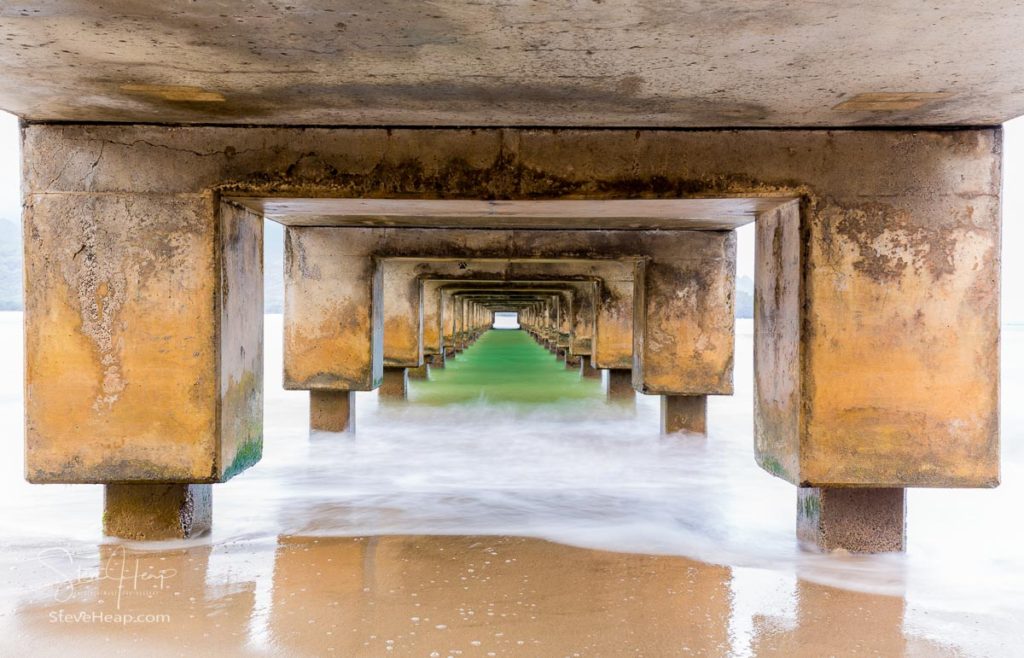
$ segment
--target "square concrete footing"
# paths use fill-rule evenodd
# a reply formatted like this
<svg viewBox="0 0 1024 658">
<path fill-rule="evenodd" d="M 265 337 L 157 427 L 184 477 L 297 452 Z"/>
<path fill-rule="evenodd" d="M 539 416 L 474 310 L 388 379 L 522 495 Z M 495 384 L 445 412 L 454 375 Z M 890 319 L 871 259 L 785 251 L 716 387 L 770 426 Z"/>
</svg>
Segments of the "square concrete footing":
<svg viewBox="0 0 1024 658">
<path fill-rule="evenodd" d="M 602 369 L 593 366 L 589 358 L 585 358 L 582 360 L 581 371 L 581 375 L 583 378 L 594 379 L 602 379 Z"/>
<path fill-rule="evenodd" d="M 379 388 L 379 396 L 381 400 L 398 401 L 407 399 L 408 387 L 408 377 L 406 368 L 399 368 L 385 367 L 383 371 L 383 377 L 381 385 Z"/>
<path fill-rule="evenodd" d="M 822 488 L 802 487 L 798 489 L 797 534 L 801 547 L 809 550 L 822 551 L 844 550 L 855 553 L 901 552 L 906 548 L 906 497 L 904 488 Z"/>
<path fill-rule="evenodd" d="M 606 392 L 608 400 L 613 401 L 635 401 L 635 391 L 632 384 L 632 371 L 627 369 L 609 369 Z"/>
<path fill-rule="evenodd" d="M 310 429 L 319 431 L 340 432 L 355 432 L 355 395 L 354 391 L 332 390 L 312 390 L 310 394 Z"/>
<path fill-rule="evenodd" d="M 212 524 L 212 484 L 162 483 L 140 483 L 136 484 L 105 484 L 103 524 L 104 534 L 129 540 L 151 540 L 188 539 L 210 531 Z"/>
<path fill-rule="evenodd" d="M 661 400 L 661 429 L 663 434 L 682 432 L 701 434 L 706 434 L 707 430 L 706 414 L 707 410 L 707 396 L 662 395 Z"/>
<path fill-rule="evenodd" d="M 423 380 L 428 379 L 428 365 L 425 363 L 418 367 L 406 369 L 406 374 L 408 379 L 414 379 Z"/>
</svg>

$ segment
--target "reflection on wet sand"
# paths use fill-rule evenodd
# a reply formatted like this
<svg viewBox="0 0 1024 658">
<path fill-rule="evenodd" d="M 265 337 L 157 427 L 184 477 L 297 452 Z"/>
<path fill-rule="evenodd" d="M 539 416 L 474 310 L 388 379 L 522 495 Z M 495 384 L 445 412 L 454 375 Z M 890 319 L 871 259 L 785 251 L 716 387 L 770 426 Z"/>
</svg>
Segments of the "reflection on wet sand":
<svg viewBox="0 0 1024 658">
<path fill-rule="evenodd" d="M 83 577 L 57 581 L 52 588 L 22 602 L 6 625 L 2 646 L 14 640 L 24 652 L 41 655 L 68 654 L 224 655 L 371 656 L 522 656 L 621 655 L 676 656 L 962 655 L 961 648 L 943 646 L 908 633 L 903 625 L 904 603 L 900 598 L 856 593 L 801 581 L 793 588 L 780 588 L 754 609 L 738 609 L 735 599 L 749 595 L 729 567 L 711 566 L 682 558 L 618 553 L 575 548 L 535 539 L 500 537 L 386 537 L 354 538 L 281 536 L 273 550 L 272 569 L 261 568 L 263 550 L 212 549 L 208 546 L 141 552 L 107 544 L 84 566 Z M 108 614 L 109 621 L 53 621 Z M 260 580 L 270 589 L 266 602 L 257 602 Z M 237 565 L 227 569 L 210 568 L 217 560 Z M 151 621 L 123 623 L 126 615 Z M 750 634 L 735 632 L 749 624 Z"/>
</svg>

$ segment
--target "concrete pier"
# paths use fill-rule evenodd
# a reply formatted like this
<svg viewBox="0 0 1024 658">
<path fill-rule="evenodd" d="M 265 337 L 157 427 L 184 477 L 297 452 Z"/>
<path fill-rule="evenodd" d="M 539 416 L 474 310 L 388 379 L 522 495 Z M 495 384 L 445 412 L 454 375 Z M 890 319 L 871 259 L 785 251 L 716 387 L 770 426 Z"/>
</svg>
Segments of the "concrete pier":
<svg viewBox="0 0 1024 658">
<path fill-rule="evenodd" d="M 313 390 L 310 393 L 310 426 L 312 430 L 335 432 L 354 432 L 356 427 L 355 408 L 355 391 Z"/>
<path fill-rule="evenodd" d="M 428 369 L 429 367 L 425 362 L 422 366 L 406 368 L 406 375 L 408 379 L 412 379 L 423 380 L 428 379 Z"/>
<path fill-rule="evenodd" d="M 701 434 L 707 434 L 707 396 L 688 396 L 662 395 L 661 400 L 661 430 L 663 434 L 682 432 Z"/>
<path fill-rule="evenodd" d="M 607 377 L 606 394 L 609 401 L 635 401 L 636 392 L 633 387 L 631 370 L 615 369 L 609 369 L 607 372 Z"/>
<path fill-rule="evenodd" d="M 799 487 L 797 506 L 797 537 L 803 547 L 813 550 L 829 551 L 842 550 L 857 553 L 899 552 L 906 549 L 906 491 L 902 488 L 823 488 Z"/>
<path fill-rule="evenodd" d="M 601 379 L 603 376 L 603 372 L 601 368 L 593 366 L 590 359 L 584 357 L 581 364 L 581 373 L 582 377 L 590 379 Z"/>
<path fill-rule="evenodd" d="M 383 373 L 383 379 L 378 391 L 379 396 L 381 400 L 394 401 L 406 400 L 408 393 L 408 376 L 406 368 L 397 368 L 385 367 Z"/>
<path fill-rule="evenodd" d="M 736 227 L 756 221 L 754 457 L 763 469 L 793 484 L 838 491 L 932 487 L 990 487 L 998 484 L 1000 132 L 998 128 L 843 130 L 414 130 L 24 123 L 26 471 L 31 482 L 224 482 L 259 461 L 262 436 L 262 223 L 266 217 L 285 224 L 285 388 L 311 391 L 311 428 L 352 429 L 351 391 L 380 387 L 386 367 L 420 365 L 418 315 L 438 296 L 433 351 L 451 355 L 480 335 L 493 308 L 514 303 L 540 344 L 591 356 L 593 367 L 609 369 L 609 393 L 694 398 L 732 393 Z M 413 330 L 403 334 L 409 362 L 385 362 L 385 301 L 396 294 Z M 494 284 L 442 283 L 428 295 L 432 264 L 462 273 L 481 261 L 504 262 Z M 520 294 L 519 267 L 540 271 L 557 263 L 565 283 Z M 408 276 L 385 287 L 387 260 L 407 259 Z M 696 425 L 696 415 L 677 413 L 666 418 L 666 427 Z M 828 515 L 827 494 L 821 544 L 829 544 L 828 525 L 854 515 Z"/>
<path fill-rule="evenodd" d="M 208 484 L 166 483 L 111 483 L 104 486 L 103 530 L 106 535 L 127 539 L 148 541 L 192 538 L 209 531 L 212 525 L 212 486 Z"/>
</svg>

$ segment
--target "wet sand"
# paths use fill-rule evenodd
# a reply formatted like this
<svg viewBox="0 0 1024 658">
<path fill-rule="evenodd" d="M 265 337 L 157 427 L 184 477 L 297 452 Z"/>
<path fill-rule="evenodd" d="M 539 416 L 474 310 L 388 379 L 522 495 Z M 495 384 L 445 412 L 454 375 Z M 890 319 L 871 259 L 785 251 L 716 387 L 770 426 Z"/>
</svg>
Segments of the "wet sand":
<svg viewBox="0 0 1024 658">
<path fill-rule="evenodd" d="M 257 582 L 211 575 L 211 546 L 141 552 L 121 546 L 103 546 L 99 556 L 105 566 L 83 581 L 67 580 L 29 600 L 21 601 L 3 624 L 2 653 L 40 655 L 541 656 L 771 656 L 880 655 L 956 656 L 973 653 L 971 647 L 939 644 L 920 636 L 904 623 L 905 602 L 900 598 L 865 594 L 762 574 L 769 582 L 769 604 L 750 616 L 748 633 L 736 633 L 735 570 L 672 557 L 617 553 L 574 548 L 541 540 L 503 537 L 398 537 L 358 538 L 279 537 L 273 552 L 271 592 L 260 599 Z M 118 615 L 155 615 L 151 622 L 118 624 Z M 217 558 L 244 561 L 252 557 L 227 547 Z M 55 621 L 107 614 L 110 621 Z M 54 554 L 51 564 L 68 566 Z"/>
</svg>

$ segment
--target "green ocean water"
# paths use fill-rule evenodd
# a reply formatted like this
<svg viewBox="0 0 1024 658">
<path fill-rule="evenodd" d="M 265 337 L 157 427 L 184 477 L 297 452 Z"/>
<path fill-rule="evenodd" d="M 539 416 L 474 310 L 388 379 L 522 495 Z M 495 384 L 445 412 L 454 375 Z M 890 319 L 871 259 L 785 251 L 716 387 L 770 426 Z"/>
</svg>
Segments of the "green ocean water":
<svg viewBox="0 0 1024 658">
<path fill-rule="evenodd" d="M 524 330 L 495 330 L 487 332 L 471 346 L 455 358 L 448 360 L 446 369 L 431 368 L 429 380 L 410 380 L 409 399 L 414 402 L 437 405 L 480 401 L 531 405 L 554 404 L 570 401 L 590 400 L 599 401 L 603 399 L 600 379 L 583 379 L 577 369 L 567 369 L 563 362 L 535 342 Z"/>
</svg>

